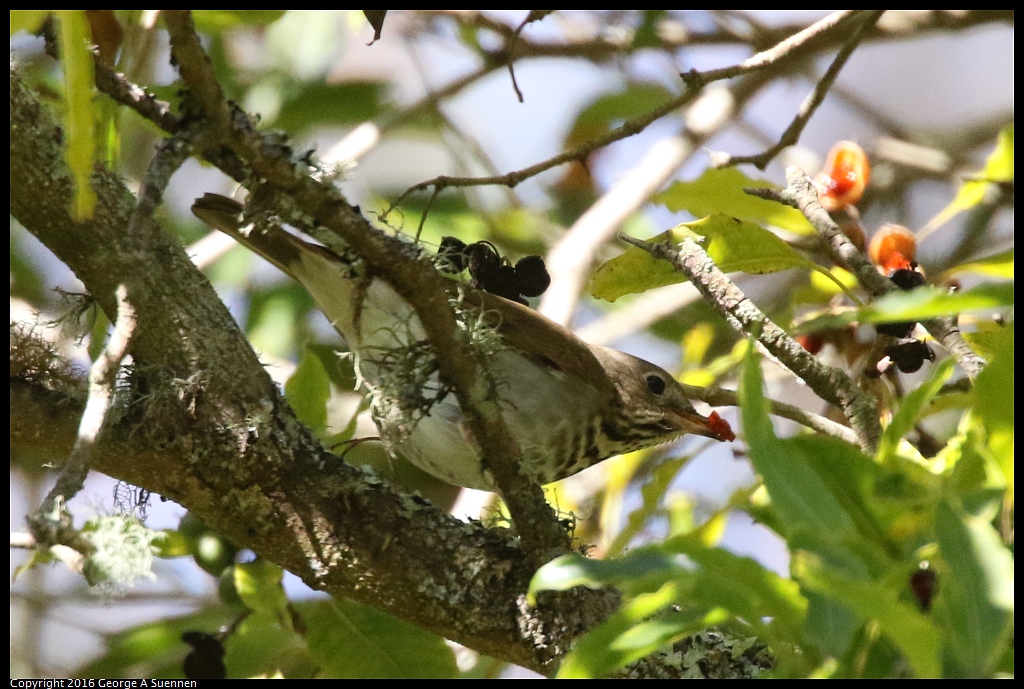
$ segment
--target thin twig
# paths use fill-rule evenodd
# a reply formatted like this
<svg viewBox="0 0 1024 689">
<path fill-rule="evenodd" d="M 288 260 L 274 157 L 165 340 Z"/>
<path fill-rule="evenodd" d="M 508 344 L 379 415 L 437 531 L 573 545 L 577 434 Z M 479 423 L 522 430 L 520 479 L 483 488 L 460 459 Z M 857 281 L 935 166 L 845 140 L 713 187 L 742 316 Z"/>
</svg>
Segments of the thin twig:
<svg viewBox="0 0 1024 689">
<path fill-rule="evenodd" d="M 714 81 L 760 71 L 783 59 L 790 59 L 800 52 L 809 42 L 843 26 L 860 11 L 846 11 L 833 14 L 781 42 L 771 49 L 763 52 L 733 67 L 703 72 L 691 71 L 680 76 L 688 86 L 683 93 L 650 112 L 628 120 L 604 136 L 591 140 L 571 151 L 564 152 L 537 164 L 501 175 L 477 177 L 458 177 L 442 175 L 408 187 L 389 207 L 385 215 L 398 205 L 410 194 L 430 188 L 441 189 L 474 186 L 499 185 L 513 188 L 523 181 L 554 167 L 573 161 L 582 162 L 594 151 L 640 132 L 665 115 L 692 102 L 703 87 Z"/>
<path fill-rule="evenodd" d="M 38 550 L 44 548 L 49 554 L 65 564 L 73 571 L 80 574 L 82 572 L 86 557 L 93 551 L 91 544 L 83 538 L 78 538 L 72 544 L 56 543 L 41 544 L 32 533 L 11 531 L 10 536 L 10 548 L 29 550 Z"/>
<path fill-rule="evenodd" d="M 172 176 L 193 153 L 195 140 L 198 135 L 193 131 L 185 130 L 170 137 L 162 142 L 150 164 L 139 190 L 137 201 L 127 231 L 129 235 L 139 232 L 142 224 L 150 222 L 157 208 L 162 202 L 164 192 Z"/>
<path fill-rule="evenodd" d="M 177 131 L 181 120 L 172 112 L 170 103 L 161 100 L 141 87 L 127 80 L 125 76 L 96 61 L 95 66 L 95 79 L 98 90 L 152 122 L 168 133 Z"/>
<path fill-rule="evenodd" d="M 397 206 L 410 194 L 433 187 L 441 189 L 474 186 L 499 185 L 513 188 L 520 183 L 545 171 L 568 162 L 582 162 L 593 152 L 610 144 L 641 132 L 648 126 L 670 112 L 686 105 L 696 97 L 700 89 L 687 89 L 685 92 L 650 112 L 627 121 L 604 136 L 593 139 L 575 149 L 559 154 L 537 164 L 501 175 L 478 177 L 465 177 L 441 176 L 410 186 L 392 203 L 385 214 Z"/>
<path fill-rule="evenodd" d="M 842 68 L 869 28 L 873 27 L 885 10 L 871 12 L 855 30 L 840 50 L 829 67 L 799 108 L 793 120 L 775 144 L 759 154 L 746 156 L 726 156 L 719 158 L 716 162 L 717 167 L 750 163 L 754 164 L 758 169 L 764 170 L 774 157 L 785 148 L 796 143 L 806 125 L 823 100 Z"/>
<path fill-rule="evenodd" d="M 196 101 L 191 107 L 197 108 L 209 121 L 212 134 L 216 135 L 229 129 L 231 122 L 231 113 L 222 88 L 213 71 L 209 59 L 198 38 L 190 10 L 164 10 L 161 15 L 170 37 L 172 53 L 182 78 L 189 87 L 189 96 Z M 186 99 L 186 106 L 190 105 Z"/>
<path fill-rule="evenodd" d="M 89 471 L 91 452 L 105 420 L 113 398 L 120 365 L 126 355 L 136 321 L 134 308 L 128 300 L 127 289 L 122 283 L 116 291 L 118 309 L 113 331 L 104 351 L 91 366 L 88 381 L 89 391 L 85 409 L 80 420 L 76 441 L 55 484 L 29 522 L 33 536 L 37 541 L 48 545 L 59 543 L 71 547 L 80 552 L 88 552 L 89 545 L 72 526 L 64 504 L 82 489 Z"/>
<path fill-rule="evenodd" d="M 520 103 L 524 103 L 524 98 L 516 79 L 514 69 L 514 64 L 517 54 L 517 49 L 521 42 L 521 33 L 526 26 L 530 23 L 541 20 L 553 11 L 549 10 L 531 10 L 527 16 L 519 26 L 513 31 L 507 45 L 507 65 L 512 85 Z"/>
<path fill-rule="evenodd" d="M 685 83 L 699 87 L 718 80 L 727 79 L 771 66 L 781 60 L 791 57 L 794 52 L 812 40 L 830 32 L 865 11 L 849 10 L 833 13 L 804 29 L 779 42 L 771 48 L 756 54 L 738 64 L 728 67 L 700 72 L 696 70 L 691 70 L 680 75 Z"/>
<path fill-rule="evenodd" d="M 790 420 L 826 435 L 838 438 L 853 445 L 859 445 L 858 436 L 851 428 L 822 416 L 783 402 L 768 399 L 769 411 L 776 416 Z M 704 402 L 714 407 L 733 406 L 739 406 L 738 396 L 735 391 L 713 387 L 700 387 L 681 384 L 688 397 Z"/>
</svg>

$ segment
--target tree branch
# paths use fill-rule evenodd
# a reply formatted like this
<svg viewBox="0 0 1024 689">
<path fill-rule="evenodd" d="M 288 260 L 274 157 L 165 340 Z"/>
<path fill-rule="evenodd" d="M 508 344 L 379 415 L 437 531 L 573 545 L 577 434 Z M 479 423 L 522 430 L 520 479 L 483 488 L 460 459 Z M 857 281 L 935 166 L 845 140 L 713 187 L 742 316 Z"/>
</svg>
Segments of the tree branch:
<svg viewBox="0 0 1024 689">
<path fill-rule="evenodd" d="M 728 155 L 716 162 L 716 166 L 721 167 L 746 163 L 752 163 L 759 169 L 764 170 L 774 157 L 785 148 L 796 143 L 803 130 L 831 87 L 840 71 L 861 41 L 868 29 L 874 26 L 885 11 L 871 11 L 863 20 L 837 54 L 823 76 L 819 79 L 811 93 L 800 106 L 793 120 L 776 143 L 760 154 L 745 156 L 734 156 Z"/>
<path fill-rule="evenodd" d="M 810 354 L 754 305 L 716 266 L 704 250 L 691 239 L 685 239 L 678 248 L 668 243 L 650 243 L 624 236 L 623 240 L 648 252 L 655 257 L 667 260 L 690 280 L 712 306 L 740 333 L 756 337 L 759 344 L 783 365 L 802 379 L 818 396 L 840 408 L 857 434 L 859 446 L 872 455 L 881 435 L 874 400 L 862 391 L 840 370 L 826 365 Z"/>
</svg>

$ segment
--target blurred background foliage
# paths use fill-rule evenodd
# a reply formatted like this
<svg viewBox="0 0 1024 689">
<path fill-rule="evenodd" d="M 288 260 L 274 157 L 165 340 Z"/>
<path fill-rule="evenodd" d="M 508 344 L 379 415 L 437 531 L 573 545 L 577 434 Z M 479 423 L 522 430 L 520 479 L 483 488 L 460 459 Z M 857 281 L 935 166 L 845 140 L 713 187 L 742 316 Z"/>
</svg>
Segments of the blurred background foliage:
<svg viewBox="0 0 1024 689">
<path fill-rule="evenodd" d="M 846 36 L 823 41 L 804 59 L 708 86 L 697 101 L 656 120 L 641 132 L 527 179 L 515 187 L 475 186 L 401 195 L 408 186 L 442 175 L 497 176 L 587 144 L 677 98 L 685 89 L 678 73 L 735 64 L 820 19 L 824 13 L 692 11 L 586 11 L 531 15 L 521 12 L 434 11 L 387 13 L 379 40 L 360 11 L 195 11 L 196 22 L 227 96 L 293 138 L 294 147 L 341 165 L 343 192 L 375 223 L 435 246 L 444 235 L 492 243 L 509 258 L 548 253 L 595 204 L 665 146 L 683 145 L 677 164 L 647 180 L 663 193 L 638 201 L 615 227 L 644 238 L 714 212 L 744 217 L 737 199 L 744 185 L 783 184 L 786 164 L 817 172 L 832 143 L 847 138 L 863 145 L 873 173 L 857 209 L 868 237 L 886 222 L 907 226 L 918 238 L 917 260 L 933 285 L 958 284 L 981 300 L 955 306 L 971 344 L 992 363 L 971 389 L 944 355 L 918 372 L 873 380 L 888 434 L 876 458 L 829 438 L 797 436 L 791 424 L 772 426 L 760 403 L 762 394 L 828 413 L 789 373 L 757 363 L 750 349 L 685 283 L 652 290 L 646 272 L 629 269 L 625 297 L 612 303 L 586 298 L 574 309 L 571 324 L 586 340 L 619 346 L 674 369 L 685 383 L 741 388 L 742 418 L 724 411 L 743 441 L 709 450 L 696 441 L 615 459 L 551 489 L 552 503 L 575 516 L 575 536 L 595 559 L 568 557 L 541 570 L 535 590 L 615 584 L 627 595 L 624 610 L 580 642 L 561 674 L 593 677 L 661 648 L 692 660 L 699 651 L 690 634 L 715 627 L 734 641 L 732 659 L 788 676 L 986 676 L 1013 673 L 1013 12 L 888 12 L 859 47 L 800 139 L 765 169 L 709 171 L 709 152 L 755 153 L 775 142 Z M 58 568 L 30 568 L 11 587 L 11 676 L 182 677 L 186 661 L 222 660 L 229 676 L 498 676 L 507 668 L 377 611 L 317 596 L 269 563 L 257 562 L 173 504 L 153 502 L 148 524 L 163 531 L 153 581 L 140 581 L 109 603 L 90 594 L 83 579 Z M 193 160 L 174 178 L 161 214 L 213 281 L 303 420 L 354 463 L 366 464 L 445 509 L 496 519 L 490 496 L 463 494 L 382 453 L 378 443 L 342 444 L 375 434 L 336 336 L 303 290 L 248 253 L 219 244 L 187 209 L 204 192 L 234 193 L 234 185 L 218 172 Z M 136 184 L 162 134 L 153 124 L 94 92 L 85 35 L 98 45 L 98 59 L 178 108 L 181 94 L 157 14 L 147 11 L 65 11 L 50 25 L 45 12 L 11 11 L 12 59 L 40 98 L 63 114 L 69 163 L 84 176 L 95 158 Z M 843 297 L 805 264 L 828 262 L 801 229 L 771 216 L 753 219 L 787 241 L 805 263 L 733 276 L 748 295 L 785 328 L 835 312 Z M 66 292 L 81 291 L 73 276 L 11 219 L 11 321 L 66 316 Z M 821 335 L 820 357 L 860 374 L 874 331 L 851 318 L 793 331 Z M 47 473 L 11 448 L 11 522 L 16 532 L 47 488 Z M 86 367 L 108 325 L 96 315 L 51 331 L 57 350 Z M 112 482 L 93 476 L 75 514 L 111 509 Z M 47 56 L 40 32 L 58 29 L 63 62 Z M 593 265 L 622 252 L 612 242 L 597 250 Z M 914 303 L 898 313 L 909 321 L 927 315 Z M 183 632 L 217 636 L 188 645 Z M 91 202 L 83 191 L 75 206 L 88 215 Z M 12 550 L 12 569 L 28 560 Z"/>
</svg>

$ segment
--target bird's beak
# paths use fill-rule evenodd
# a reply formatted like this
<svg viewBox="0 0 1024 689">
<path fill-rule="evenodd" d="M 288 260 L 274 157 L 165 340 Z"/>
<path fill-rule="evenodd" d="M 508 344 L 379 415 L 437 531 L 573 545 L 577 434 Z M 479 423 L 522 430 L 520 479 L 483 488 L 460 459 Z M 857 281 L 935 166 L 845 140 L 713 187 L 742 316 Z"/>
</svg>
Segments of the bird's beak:
<svg viewBox="0 0 1024 689">
<path fill-rule="evenodd" d="M 671 409 L 671 416 L 683 433 L 697 435 L 723 441 L 730 441 L 735 440 L 735 435 L 727 421 L 719 416 L 717 412 L 712 412 L 707 418 L 691 408 L 686 409 Z"/>
</svg>

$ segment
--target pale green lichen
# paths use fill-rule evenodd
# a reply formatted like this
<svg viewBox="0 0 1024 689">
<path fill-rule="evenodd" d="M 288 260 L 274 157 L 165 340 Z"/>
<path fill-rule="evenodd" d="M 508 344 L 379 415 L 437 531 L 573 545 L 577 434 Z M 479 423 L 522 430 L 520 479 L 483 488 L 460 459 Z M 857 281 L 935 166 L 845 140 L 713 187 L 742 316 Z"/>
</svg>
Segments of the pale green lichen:
<svg viewBox="0 0 1024 689">
<path fill-rule="evenodd" d="M 87 558 L 83 566 L 83 573 L 91 586 L 97 587 L 105 593 L 115 595 L 132 586 L 138 578 L 156 578 L 151 569 L 156 550 L 154 543 L 162 534 L 148 528 L 132 515 L 97 515 L 90 519 L 80 533 L 96 548 Z"/>
</svg>

